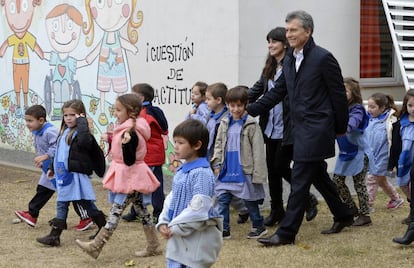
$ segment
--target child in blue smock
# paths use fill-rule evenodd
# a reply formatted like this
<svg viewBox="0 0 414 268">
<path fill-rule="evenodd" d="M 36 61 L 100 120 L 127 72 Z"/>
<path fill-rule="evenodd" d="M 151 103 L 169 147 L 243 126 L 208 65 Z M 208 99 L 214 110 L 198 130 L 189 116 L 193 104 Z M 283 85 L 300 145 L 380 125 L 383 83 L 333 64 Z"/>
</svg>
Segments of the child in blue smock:
<svg viewBox="0 0 414 268">
<path fill-rule="evenodd" d="M 347 131 L 346 135 L 337 137 L 337 141 L 339 149 L 339 153 L 334 170 L 333 180 L 335 183 L 342 200 L 354 211 L 354 216 L 358 216 L 352 226 L 366 226 L 372 223 L 369 209 L 368 194 L 365 181 L 367 170 L 367 160 L 364 153 L 365 144 L 363 134 L 368 122 L 366 111 L 362 104 L 362 98 L 360 90 L 359 82 L 352 78 L 344 78 L 344 83 L 349 106 L 349 117 Z M 353 184 L 359 201 L 359 210 L 354 201 L 348 187 L 345 182 L 346 176 L 352 176 L 353 180 Z"/>
<path fill-rule="evenodd" d="M 15 213 L 18 218 L 32 227 L 36 226 L 40 211 L 52 197 L 56 189 L 56 184 L 55 179 L 49 179 L 46 174 L 51 160 L 54 156 L 56 148 L 56 143 L 59 131 L 55 126 L 46 120 L 46 109 L 40 105 L 33 105 L 28 108 L 25 113 L 25 119 L 27 128 L 32 132 L 36 154 L 34 161 L 35 165 L 42 170 L 42 172 L 36 189 L 36 193 L 30 201 L 28 205 L 28 210 L 16 210 Z M 88 229 L 94 223 L 87 213 L 77 201 L 72 203 L 76 213 L 81 217 L 79 224 L 75 226 L 76 229 L 82 231 Z"/>
<path fill-rule="evenodd" d="M 102 177 L 105 171 L 105 159 L 102 151 L 89 129 L 88 122 L 85 116 L 86 112 L 85 106 L 81 100 L 71 100 L 64 103 L 62 109 L 63 117 L 55 154 L 52 168 L 48 170 L 48 176 L 51 177 L 55 176 L 57 192 L 57 210 L 56 217 L 49 222 L 52 227 L 50 234 L 36 239 L 39 243 L 50 246 L 60 246 L 60 236 L 63 230 L 67 229 L 67 225 L 66 221 L 70 202 L 78 201 L 97 225 L 100 230 L 106 223 L 106 219 L 102 211 L 98 210 L 94 203 L 96 199 L 93 187 L 89 177 L 94 171 L 98 176 Z"/>
<path fill-rule="evenodd" d="M 399 115 L 399 120 L 393 124 L 393 130 L 391 150 L 390 149 L 389 171 L 393 171 L 397 167 L 397 184 L 405 195 L 408 201 L 411 203 L 411 199 L 410 182 L 411 178 L 410 174 L 414 155 L 414 90 L 408 90 L 403 101 L 403 105 Z M 401 222 L 407 224 L 410 222 L 410 216 Z"/>
<path fill-rule="evenodd" d="M 414 192 L 412 188 L 414 180 L 413 160 L 414 154 L 414 89 L 409 89 L 404 97 L 403 106 L 400 113 L 399 125 L 394 124 L 395 127 L 399 126 L 393 133 L 393 143 L 390 154 L 390 162 L 391 162 L 392 156 L 399 155 L 398 159 L 397 182 L 400 187 L 406 196 L 410 203 L 410 211 L 409 216 L 402 222 L 408 225 L 407 231 L 403 237 L 394 238 L 392 241 L 399 244 L 408 245 L 414 241 L 414 204 L 413 206 Z M 395 167 L 395 163 L 391 163 L 390 168 Z M 392 150 L 394 146 L 396 150 Z"/>
<path fill-rule="evenodd" d="M 209 118 L 210 112 L 207 105 L 205 101 L 206 98 L 205 93 L 206 95 L 206 90 L 208 86 L 206 83 L 199 81 L 193 85 L 191 92 L 192 107 L 188 114 L 187 113 L 186 119 L 194 119 L 198 120 L 204 124 L 205 126 L 207 123 Z"/>
<path fill-rule="evenodd" d="M 207 87 L 206 94 L 206 102 L 208 107 L 210 111 L 210 116 L 206 126 L 209 132 L 208 155 L 208 160 L 210 160 L 214 153 L 214 147 L 218 126 L 219 128 L 220 123 L 223 118 L 227 118 L 229 113 L 228 109 L 225 103 L 225 99 L 227 91 L 227 87 L 224 83 L 219 82 L 211 84 Z M 237 209 L 239 215 L 237 221 L 238 224 L 242 224 L 248 222 L 249 213 L 244 203 L 244 200 L 234 197 L 232 200 L 231 205 L 236 211 Z"/>
<path fill-rule="evenodd" d="M 247 238 L 258 238 L 267 233 L 259 208 L 259 204 L 263 202 L 265 195 L 263 184 L 267 179 L 267 172 L 264 148 L 263 136 L 260 128 L 256 120 L 245 113 L 248 100 L 247 88 L 242 86 L 238 86 L 229 90 L 226 95 L 226 103 L 230 113 L 228 117 L 222 120 L 218 129 L 214 150 L 214 154 L 211 160 L 211 163 L 217 177 L 215 191 L 218 202 L 220 214 L 224 216 L 223 223 L 223 238 L 230 239 L 230 227 L 229 206 L 234 196 L 244 200 L 245 204 L 249 211 L 249 215 L 252 222 L 252 230 L 247 234 Z"/>
<path fill-rule="evenodd" d="M 172 183 L 172 191 L 166 198 L 164 205 L 157 227 L 162 236 L 167 240 L 166 254 L 167 260 L 167 267 L 171 268 L 176 267 L 211 267 L 215 262 L 222 245 L 222 218 L 213 207 L 214 183 L 214 175 L 206 158 L 209 133 L 199 120 L 188 119 L 177 126 L 173 131 L 174 151 L 178 159 L 185 160 L 184 164 L 178 168 Z"/>
<path fill-rule="evenodd" d="M 367 187 L 369 198 L 370 211 L 374 212 L 374 203 L 378 188 L 380 186 L 390 199 L 387 206 L 390 209 L 398 208 L 403 204 L 404 200 L 400 196 L 393 185 L 387 180 L 389 155 L 389 149 L 391 145 L 392 129 L 392 124 L 398 120 L 394 114 L 397 110 L 397 109 L 391 96 L 380 93 L 374 93 L 368 100 L 368 108 L 369 122 L 365 131 L 366 151 L 369 161 L 369 166 L 367 180 Z"/>
</svg>

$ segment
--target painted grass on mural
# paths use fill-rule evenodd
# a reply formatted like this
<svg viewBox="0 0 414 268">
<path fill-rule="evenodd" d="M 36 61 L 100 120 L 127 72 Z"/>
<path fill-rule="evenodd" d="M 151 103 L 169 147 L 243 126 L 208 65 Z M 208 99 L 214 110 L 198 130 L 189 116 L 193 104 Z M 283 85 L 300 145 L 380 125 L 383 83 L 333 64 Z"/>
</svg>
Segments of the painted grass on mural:
<svg viewBox="0 0 414 268">
<path fill-rule="evenodd" d="M 13 89 L 0 95 L 1 104 L 0 109 L 1 122 L 0 127 L 0 134 L 2 146 L 4 146 L 23 151 L 34 152 L 33 139 L 32 135 L 26 126 L 24 118 L 24 111 L 20 111 L 21 114 L 17 114 L 16 95 Z M 92 95 L 81 95 L 81 98 L 87 110 L 87 116 L 89 120 L 89 127 L 105 153 L 108 149 L 108 145 L 101 140 L 101 134 L 105 132 L 113 130 L 116 120 L 113 114 L 113 103 L 106 101 L 108 123 L 103 126 L 99 121 L 100 112 L 98 110 L 99 98 Z M 166 148 L 166 163 L 163 167 L 164 174 L 168 175 L 172 175 L 175 170 L 179 165 L 174 156 L 174 151 L 173 146 L 170 141 L 167 141 Z M 34 90 L 29 90 L 28 97 L 28 106 L 36 104 L 46 106 L 46 99 L 39 96 Z M 53 123 L 56 127 L 60 128 L 62 117 L 56 110 L 48 109 L 48 120 Z"/>
</svg>

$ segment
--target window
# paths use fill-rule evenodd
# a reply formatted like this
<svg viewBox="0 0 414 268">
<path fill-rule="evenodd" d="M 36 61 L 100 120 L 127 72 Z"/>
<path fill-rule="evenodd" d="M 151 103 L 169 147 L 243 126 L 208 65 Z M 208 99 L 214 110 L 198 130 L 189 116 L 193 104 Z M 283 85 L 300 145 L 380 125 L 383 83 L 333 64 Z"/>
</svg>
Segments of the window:
<svg viewBox="0 0 414 268">
<path fill-rule="evenodd" d="M 361 10 L 360 14 L 361 18 L 360 23 L 360 75 L 361 81 L 365 86 L 390 85 L 399 83 L 400 76 L 395 57 L 394 56 L 393 45 L 386 18 L 381 0 L 361 0 Z"/>
</svg>

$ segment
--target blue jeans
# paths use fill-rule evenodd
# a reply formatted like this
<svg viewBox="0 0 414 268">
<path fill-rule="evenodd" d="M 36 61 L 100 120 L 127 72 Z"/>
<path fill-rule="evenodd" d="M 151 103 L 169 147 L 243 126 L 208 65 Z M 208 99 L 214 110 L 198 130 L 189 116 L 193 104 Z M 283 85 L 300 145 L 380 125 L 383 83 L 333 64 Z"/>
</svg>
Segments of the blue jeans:
<svg viewBox="0 0 414 268">
<path fill-rule="evenodd" d="M 230 231 L 230 221 L 229 210 L 231 201 L 233 197 L 233 195 L 229 192 L 227 192 L 222 194 L 217 197 L 218 203 L 218 210 L 219 214 L 223 216 L 223 230 Z M 259 201 L 248 201 L 244 200 L 246 206 L 249 211 L 249 215 L 251 219 L 252 223 L 252 227 L 255 228 L 263 227 L 263 218 L 260 213 L 259 206 Z"/>
<path fill-rule="evenodd" d="M 218 210 L 219 214 L 223 216 L 223 230 L 226 231 L 230 231 L 230 227 L 229 210 L 231 201 L 233 196 L 231 193 L 227 192 L 222 194 L 217 197 L 218 205 Z"/>
<path fill-rule="evenodd" d="M 249 212 L 249 215 L 252 222 L 252 227 L 255 228 L 259 228 L 264 226 L 263 217 L 260 213 L 259 204 L 262 201 L 256 200 L 258 201 L 250 201 L 244 200 L 245 202 L 245 204 Z"/>
</svg>

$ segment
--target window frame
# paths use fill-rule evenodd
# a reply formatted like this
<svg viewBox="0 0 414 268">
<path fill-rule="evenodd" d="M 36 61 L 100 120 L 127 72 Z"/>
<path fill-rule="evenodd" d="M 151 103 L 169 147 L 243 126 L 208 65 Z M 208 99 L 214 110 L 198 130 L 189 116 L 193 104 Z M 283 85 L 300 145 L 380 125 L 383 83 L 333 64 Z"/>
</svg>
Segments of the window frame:
<svg viewBox="0 0 414 268">
<path fill-rule="evenodd" d="M 392 46 L 391 56 L 392 58 L 392 68 L 390 77 L 379 77 L 365 78 L 361 78 L 361 69 L 359 69 L 360 82 L 361 86 L 366 87 L 372 87 L 399 86 L 404 84 L 403 81 L 401 71 L 399 65 L 398 59 L 395 52 L 394 44 L 392 41 L 391 35 L 390 37 Z M 379 18 L 380 21 L 386 21 L 386 17 L 384 13 L 383 6 L 381 0 L 377 0 L 377 4 L 379 12 L 378 11 L 378 16 L 384 16 L 384 18 L 380 17 Z M 366 0 L 365 4 L 367 4 L 368 9 L 371 3 L 376 0 Z M 360 50 L 359 57 L 359 68 L 361 68 L 361 61 L 362 59 Z M 360 18 L 360 30 L 362 27 L 362 16 L 362 11 L 361 11 Z M 362 10 L 363 6 L 363 0 L 361 0 L 361 10 Z M 359 47 L 361 48 L 361 37 Z M 386 27 L 388 28 L 388 23 L 386 23 Z M 368 28 L 369 26 L 363 26 Z M 388 31 L 389 35 L 391 33 Z"/>
<path fill-rule="evenodd" d="M 371 87 L 376 87 L 383 86 L 381 87 L 390 86 L 404 86 L 404 84 L 402 78 L 401 69 L 400 71 L 398 60 L 395 54 L 394 43 L 393 45 L 393 49 L 392 53 L 393 63 L 392 77 L 369 78 L 360 78 L 360 82 L 361 86 L 368 88 Z"/>
</svg>

